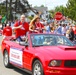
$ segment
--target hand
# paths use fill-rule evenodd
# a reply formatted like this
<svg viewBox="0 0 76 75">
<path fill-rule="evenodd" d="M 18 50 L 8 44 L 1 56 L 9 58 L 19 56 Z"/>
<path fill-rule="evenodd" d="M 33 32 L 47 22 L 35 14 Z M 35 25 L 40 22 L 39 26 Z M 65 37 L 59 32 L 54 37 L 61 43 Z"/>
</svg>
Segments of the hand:
<svg viewBox="0 0 76 75">
<path fill-rule="evenodd" d="M 37 27 L 36 30 L 39 30 L 39 27 Z"/>
<path fill-rule="evenodd" d="M 40 31 L 35 30 L 33 31 L 38 33 Z"/>
<path fill-rule="evenodd" d="M 37 27 L 36 29 L 38 30 L 42 30 L 42 28 Z"/>
<path fill-rule="evenodd" d="M 35 18 L 38 18 L 40 16 L 36 15 Z"/>
<path fill-rule="evenodd" d="M 18 27 L 18 28 L 22 28 L 22 25 L 21 25 L 19 26 Z"/>
<path fill-rule="evenodd" d="M 39 15 L 43 14 L 41 13 L 43 12 L 39 12 Z"/>
<path fill-rule="evenodd" d="M 14 30 L 17 29 L 22 28 L 22 25 L 19 26 L 11 28 Z"/>
</svg>

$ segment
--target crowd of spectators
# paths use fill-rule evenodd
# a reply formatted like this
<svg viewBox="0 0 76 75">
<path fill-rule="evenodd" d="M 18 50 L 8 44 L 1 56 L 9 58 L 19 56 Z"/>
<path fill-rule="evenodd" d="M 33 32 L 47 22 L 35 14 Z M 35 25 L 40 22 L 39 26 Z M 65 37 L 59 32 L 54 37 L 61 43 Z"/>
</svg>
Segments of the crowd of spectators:
<svg viewBox="0 0 76 75">
<path fill-rule="evenodd" d="M 45 20 L 45 19 L 40 19 L 40 17 L 39 16 L 34 17 L 33 20 L 30 21 L 30 22 L 28 22 L 28 25 L 29 25 L 29 30 L 30 32 L 37 32 L 40 31 L 41 33 L 52 33 L 52 34 L 59 34 L 59 35 L 63 35 L 65 36 L 72 41 L 76 40 L 76 26 L 75 23 L 73 23 L 72 21 L 66 19 L 65 20 L 60 20 L 60 21 L 58 21 L 52 18 L 52 19 Z M 11 26 L 11 28 L 13 28 L 15 24 L 15 22 L 17 22 L 18 20 L 15 21 L 15 22 L 14 21 L 8 21 L 8 23 Z M 39 27 L 40 27 L 40 28 Z M 39 28 L 39 29 L 38 29 Z"/>
</svg>

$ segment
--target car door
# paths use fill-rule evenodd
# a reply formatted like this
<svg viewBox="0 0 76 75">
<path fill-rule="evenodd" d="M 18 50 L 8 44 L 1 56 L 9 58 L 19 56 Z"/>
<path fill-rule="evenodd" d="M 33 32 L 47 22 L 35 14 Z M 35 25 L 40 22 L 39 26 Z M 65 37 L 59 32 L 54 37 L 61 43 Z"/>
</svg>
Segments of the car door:
<svg viewBox="0 0 76 75">
<path fill-rule="evenodd" d="M 23 54 L 24 46 L 22 46 L 17 43 L 12 42 L 11 41 L 12 45 L 10 45 L 10 49 L 9 56 L 10 63 L 11 63 L 16 66 L 24 68 L 23 67 Z"/>
<path fill-rule="evenodd" d="M 31 70 L 31 65 L 34 54 L 34 49 L 31 45 L 31 41 L 29 35 L 28 37 L 28 46 L 25 46 L 25 49 L 23 51 L 23 67 L 28 70 Z"/>
<path fill-rule="evenodd" d="M 26 47 L 23 52 L 23 64 L 25 69 L 30 70 L 31 70 L 31 69 L 32 60 L 34 55 L 33 52 L 34 54 L 33 49 L 32 47 Z"/>
</svg>

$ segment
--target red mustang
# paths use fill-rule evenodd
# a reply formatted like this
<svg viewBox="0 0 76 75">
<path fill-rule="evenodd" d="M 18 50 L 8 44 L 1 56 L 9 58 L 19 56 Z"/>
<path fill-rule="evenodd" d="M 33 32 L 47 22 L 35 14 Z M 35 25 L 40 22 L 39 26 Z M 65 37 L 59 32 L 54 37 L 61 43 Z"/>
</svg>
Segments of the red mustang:
<svg viewBox="0 0 76 75">
<path fill-rule="evenodd" d="M 3 59 L 5 67 L 10 67 L 12 65 L 17 67 L 27 72 L 32 74 L 33 75 L 76 75 L 76 46 L 75 46 L 64 36 L 52 34 L 28 34 L 27 36 L 28 40 L 26 41 L 22 41 L 18 43 L 10 37 L 11 38 L 5 38 L 2 42 L 2 47 L 1 45 L 2 49 Z"/>
</svg>

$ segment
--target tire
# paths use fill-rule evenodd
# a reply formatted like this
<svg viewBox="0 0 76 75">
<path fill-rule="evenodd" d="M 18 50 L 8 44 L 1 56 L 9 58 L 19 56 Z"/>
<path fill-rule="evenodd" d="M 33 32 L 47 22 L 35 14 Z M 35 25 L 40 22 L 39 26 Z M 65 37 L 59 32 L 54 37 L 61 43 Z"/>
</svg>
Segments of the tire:
<svg viewBox="0 0 76 75">
<path fill-rule="evenodd" d="M 3 60 L 4 65 L 6 68 L 10 68 L 11 66 L 11 64 L 9 62 L 9 56 L 7 51 L 4 51 Z"/>
<path fill-rule="evenodd" d="M 33 65 L 32 75 L 44 75 L 43 70 L 43 68 L 41 62 L 38 60 L 36 60 Z"/>
</svg>

